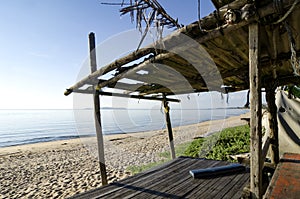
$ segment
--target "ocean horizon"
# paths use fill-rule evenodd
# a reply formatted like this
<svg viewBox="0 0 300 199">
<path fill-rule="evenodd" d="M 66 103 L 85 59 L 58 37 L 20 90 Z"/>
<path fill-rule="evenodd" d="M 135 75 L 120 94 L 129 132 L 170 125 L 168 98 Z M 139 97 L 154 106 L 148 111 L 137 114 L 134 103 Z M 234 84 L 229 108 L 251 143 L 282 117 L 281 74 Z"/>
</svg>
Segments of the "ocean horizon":
<svg viewBox="0 0 300 199">
<path fill-rule="evenodd" d="M 0 109 L 0 147 L 5 147 L 28 144 L 61 140 L 65 140 L 82 137 L 95 136 L 95 131 L 93 113 L 93 109 Z M 102 130 L 104 135 L 142 132 L 154 130 L 158 130 L 166 128 L 163 110 L 159 109 L 137 109 L 115 108 L 103 107 L 101 113 Z M 170 113 L 171 121 L 173 127 L 182 126 L 212 120 L 224 119 L 233 116 L 242 115 L 250 110 L 237 107 L 228 107 L 226 108 L 183 109 L 172 109 Z"/>
</svg>

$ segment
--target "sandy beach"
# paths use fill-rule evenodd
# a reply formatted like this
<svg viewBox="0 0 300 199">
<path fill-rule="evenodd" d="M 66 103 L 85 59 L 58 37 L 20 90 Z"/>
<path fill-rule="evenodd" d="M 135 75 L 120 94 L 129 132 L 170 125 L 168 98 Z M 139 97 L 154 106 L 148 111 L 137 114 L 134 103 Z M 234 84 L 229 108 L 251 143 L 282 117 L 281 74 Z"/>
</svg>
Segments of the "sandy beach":
<svg viewBox="0 0 300 199">
<path fill-rule="evenodd" d="M 101 186 L 101 181 L 100 172 L 97 159 L 96 140 L 94 137 L 42 143 L 2 148 L 0 148 L 0 175 L 1 181 L 0 198 L 65 198 Z M 129 134 L 110 135 L 104 137 L 105 145 L 105 154 L 108 176 L 108 180 L 110 183 L 127 177 L 131 175 L 126 169 L 129 165 L 143 165 L 152 162 L 157 162 L 165 159 L 158 154 L 169 150 L 167 131 L 165 129 L 155 131 Z M 209 121 L 191 125 L 173 128 L 175 142 L 175 146 L 192 140 L 197 137 L 217 131 L 223 128 L 246 124 L 246 122 L 241 120 L 242 117 L 249 117 L 249 112 L 240 116 L 231 117 L 223 120 Z"/>
</svg>

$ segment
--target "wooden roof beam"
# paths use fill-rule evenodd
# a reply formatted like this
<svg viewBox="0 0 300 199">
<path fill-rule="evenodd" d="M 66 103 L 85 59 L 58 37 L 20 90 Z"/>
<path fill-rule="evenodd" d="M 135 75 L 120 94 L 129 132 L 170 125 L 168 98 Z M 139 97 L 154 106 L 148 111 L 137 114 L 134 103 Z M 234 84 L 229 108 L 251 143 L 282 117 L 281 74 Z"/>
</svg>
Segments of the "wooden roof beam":
<svg viewBox="0 0 300 199">
<path fill-rule="evenodd" d="M 199 24 L 192 24 L 185 27 L 177 31 L 164 39 L 163 41 L 168 50 L 177 45 L 176 42 L 178 37 L 182 34 L 186 34 L 188 35 L 194 31 L 198 32 L 198 38 L 193 38 L 200 43 L 222 36 L 230 32 L 238 29 L 251 23 L 254 21 L 258 20 L 258 16 L 252 16 L 248 21 L 244 20 L 236 24 L 227 24 L 202 34 L 199 34 Z M 96 71 L 83 79 L 65 91 L 65 95 L 69 95 L 73 90 L 81 87 L 91 80 L 96 79 L 100 76 L 104 74 L 104 72 L 110 71 L 122 66 L 127 63 L 129 63 L 142 57 L 148 54 L 156 52 L 152 45 L 152 48 L 147 48 L 141 49 L 110 64 Z M 258 15 L 262 18 L 273 13 L 277 13 L 272 3 L 271 3 L 263 7 L 258 9 Z M 284 0 L 282 2 L 284 8 L 290 7 L 294 1 Z M 108 84 L 117 79 L 117 78 L 111 80 L 107 80 L 110 82 L 104 84 Z M 163 53 L 164 56 L 169 53 Z M 156 58 L 159 58 L 159 54 Z"/>
<path fill-rule="evenodd" d="M 120 93 L 113 93 L 109 92 L 99 91 L 98 94 L 101 95 L 105 96 L 120 97 L 130 98 L 137 99 L 151 100 L 156 101 L 162 101 L 175 102 L 179 103 L 180 101 L 179 99 L 167 98 L 164 99 L 163 97 L 146 96 L 138 95 L 132 95 Z M 96 91 L 86 90 L 75 90 L 74 92 L 78 93 L 87 94 L 94 94 L 95 92 Z"/>
</svg>

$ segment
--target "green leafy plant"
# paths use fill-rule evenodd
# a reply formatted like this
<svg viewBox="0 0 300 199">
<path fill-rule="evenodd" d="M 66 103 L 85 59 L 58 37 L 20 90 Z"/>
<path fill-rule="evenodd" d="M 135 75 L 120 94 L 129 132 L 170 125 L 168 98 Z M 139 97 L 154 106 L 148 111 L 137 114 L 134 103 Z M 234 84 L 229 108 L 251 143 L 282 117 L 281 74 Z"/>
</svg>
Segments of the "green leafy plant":
<svg viewBox="0 0 300 199">
<path fill-rule="evenodd" d="M 225 129 L 208 137 L 204 138 L 199 138 L 193 141 L 178 145 L 175 147 L 176 157 L 182 156 L 201 157 L 210 159 L 232 161 L 231 160 L 228 155 L 232 155 L 249 152 L 250 148 L 250 130 L 248 125 L 244 125 Z M 163 160 L 143 165 L 135 165 L 127 167 L 127 170 L 131 172 L 132 174 L 136 174 L 162 164 L 170 160 L 170 152 L 167 151 L 159 154 L 159 156 L 163 158 Z"/>
<path fill-rule="evenodd" d="M 250 148 L 250 130 L 248 124 L 243 126 L 234 127 L 225 129 L 218 133 L 212 135 L 208 137 L 195 140 L 189 145 L 183 155 L 194 157 L 201 157 L 210 159 L 221 160 L 231 161 L 228 155 L 234 155 L 249 152 Z"/>
</svg>

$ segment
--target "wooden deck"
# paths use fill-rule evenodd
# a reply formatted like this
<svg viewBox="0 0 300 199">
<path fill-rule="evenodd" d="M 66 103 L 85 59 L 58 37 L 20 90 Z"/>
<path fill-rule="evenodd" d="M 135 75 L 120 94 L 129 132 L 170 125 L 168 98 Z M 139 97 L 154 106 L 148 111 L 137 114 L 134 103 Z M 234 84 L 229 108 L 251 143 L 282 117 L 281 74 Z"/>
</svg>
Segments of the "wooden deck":
<svg viewBox="0 0 300 199">
<path fill-rule="evenodd" d="M 215 198 L 213 199 L 222 198 L 240 198 L 243 192 L 243 188 L 249 183 L 249 171 L 245 171 L 240 173 L 226 173 L 228 174 L 202 179 L 193 179 L 189 172 L 191 170 L 227 165 L 229 164 L 228 162 L 184 157 L 179 157 L 172 161 L 163 165 L 150 170 L 125 179 L 99 188 L 85 193 L 73 196 L 72 198 L 80 199 L 91 198 L 124 198 L 122 199 L 129 198 L 182 198 Z"/>
<path fill-rule="evenodd" d="M 266 199 L 283 199 L 281 198 L 288 199 L 295 199 L 300 198 L 300 154 L 297 154 L 287 153 L 285 154 L 284 154 L 279 164 L 276 169 L 270 184 L 266 193 L 265 196 Z"/>
</svg>

